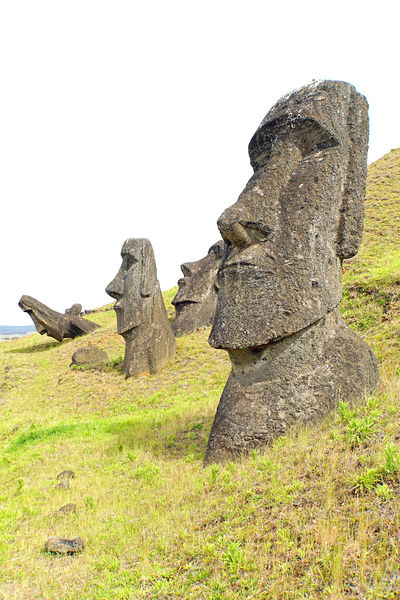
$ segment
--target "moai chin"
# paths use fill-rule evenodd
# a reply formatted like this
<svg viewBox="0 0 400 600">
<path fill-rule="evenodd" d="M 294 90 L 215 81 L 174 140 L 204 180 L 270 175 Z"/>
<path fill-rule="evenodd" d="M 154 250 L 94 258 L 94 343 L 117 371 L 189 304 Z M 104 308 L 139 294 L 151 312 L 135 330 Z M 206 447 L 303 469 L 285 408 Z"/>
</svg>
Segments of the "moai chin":
<svg viewBox="0 0 400 600">
<path fill-rule="evenodd" d="M 124 372 L 127 376 L 134 376 L 146 372 L 155 373 L 168 361 L 174 357 L 175 351 L 175 339 L 168 318 L 157 278 L 156 266 L 153 249 L 149 239 L 127 239 L 123 245 L 121 253 L 122 259 L 122 264 L 116 276 L 107 286 L 106 292 L 117 301 L 114 306 L 117 319 L 117 332 L 124 337 L 125 343 Z"/>
<path fill-rule="evenodd" d="M 212 246 L 205 257 L 197 261 L 181 264 L 181 270 L 184 277 L 178 281 L 179 290 L 171 302 L 175 307 L 176 315 L 172 327 L 176 337 L 194 332 L 200 328 L 208 326 L 212 324 L 216 308 L 217 298 L 216 276 L 221 263 L 225 243 L 221 240 Z"/>
<path fill-rule="evenodd" d="M 232 363 L 232 370 L 220 400 L 207 447 L 205 463 L 216 462 L 267 444 L 297 421 L 308 422 L 316 421 L 337 405 L 339 398 L 350 401 L 374 389 L 379 379 L 377 361 L 371 349 L 341 319 L 339 312 L 341 297 L 341 263 L 356 254 L 362 237 L 367 164 L 368 128 L 368 107 L 366 99 L 350 84 L 336 81 L 323 81 L 313 83 L 284 97 L 268 113 L 249 143 L 249 154 L 254 173 L 236 202 L 221 215 L 217 225 L 227 245 L 218 274 L 218 303 L 209 341 L 212 347 L 227 349 Z"/>
</svg>

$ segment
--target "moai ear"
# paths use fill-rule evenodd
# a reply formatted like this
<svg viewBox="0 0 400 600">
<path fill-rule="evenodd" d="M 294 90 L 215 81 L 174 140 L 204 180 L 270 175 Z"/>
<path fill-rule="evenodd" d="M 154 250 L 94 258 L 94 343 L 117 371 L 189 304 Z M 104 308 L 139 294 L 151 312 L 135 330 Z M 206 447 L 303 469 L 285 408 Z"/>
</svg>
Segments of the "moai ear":
<svg viewBox="0 0 400 600">
<path fill-rule="evenodd" d="M 364 202 L 366 186 L 368 140 L 368 105 L 366 98 L 353 89 L 351 93 L 348 116 L 349 159 L 342 203 L 340 210 L 340 217 L 337 238 L 337 256 L 343 259 L 351 258 L 357 253 L 362 237 L 364 217 Z"/>
<path fill-rule="evenodd" d="M 142 297 L 147 297 L 153 294 L 157 279 L 156 267 L 153 249 L 149 240 L 143 240 L 143 244 L 141 246 L 141 269 L 140 292 Z"/>
</svg>

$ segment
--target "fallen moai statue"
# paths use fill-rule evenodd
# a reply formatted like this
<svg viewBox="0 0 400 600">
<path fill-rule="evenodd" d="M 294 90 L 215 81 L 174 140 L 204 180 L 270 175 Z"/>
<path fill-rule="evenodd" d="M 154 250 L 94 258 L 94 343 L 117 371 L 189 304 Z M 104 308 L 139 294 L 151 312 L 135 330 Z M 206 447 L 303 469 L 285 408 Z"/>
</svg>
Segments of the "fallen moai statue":
<svg viewBox="0 0 400 600">
<path fill-rule="evenodd" d="M 62 314 L 52 309 L 35 299 L 24 294 L 19 301 L 20 308 L 25 312 L 27 312 L 32 319 L 38 333 L 42 335 L 46 334 L 60 342 L 65 338 L 74 338 L 85 335 L 95 330 L 99 325 L 75 314 Z"/>
<path fill-rule="evenodd" d="M 113 305 L 116 312 L 118 333 L 124 337 L 125 342 L 124 373 L 128 376 L 134 376 L 146 372 L 155 373 L 168 361 L 174 357 L 175 351 L 175 338 L 166 311 L 157 277 L 156 266 L 153 249 L 149 239 L 127 239 L 123 245 L 121 253 L 122 259 L 122 264 L 116 276 L 106 288 L 106 293 L 118 301 Z"/>
<path fill-rule="evenodd" d="M 172 325 L 175 336 L 193 333 L 200 328 L 211 325 L 214 317 L 217 300 L 216 276 L 219 269 L 224 248 L 224 242 L 221 240 L 212 246 L 205 257 L 197 261 L 184 263 L 181 268 L 184 277 L 178 281 L 179 290 L 171 302 L 175 306 L 176 316 Z"/>
<path fill-rule="evenodd" d="M 250 160 L 255 172 L 235 204 L 226 210 L 218 220 L 218 227 L 227 245 L 218 275 L 218 303 L 209 341 L 212 347 L 227 349 L 232 363 L 232 370 L 220 400 L 207 447 L 205 463 L 216 462 L 267 444 L 296 422 L 314 422 L 336 406 L 339 398 L 350 401 L 374 390 L 379 377 L 376 357 L 366 343 L 344 323 L 340 315 L 342 261 L 356 254 L 362 237 L 366 180 L 368 135 L 368 107 L 366 99 L 350 84 L 338 81 L 323 81 L 313 83 L 282 98 L 267 114 L 249 144 Z"/>
</svg>

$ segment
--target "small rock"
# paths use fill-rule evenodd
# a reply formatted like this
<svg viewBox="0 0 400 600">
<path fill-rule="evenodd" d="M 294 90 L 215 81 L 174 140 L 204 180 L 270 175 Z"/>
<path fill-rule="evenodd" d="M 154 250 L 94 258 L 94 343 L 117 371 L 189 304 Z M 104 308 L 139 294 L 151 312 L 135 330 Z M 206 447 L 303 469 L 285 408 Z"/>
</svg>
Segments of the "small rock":
<svg viewBox="0 0 400 600">
<path fill-rule="evenodd" d="M 106 352 L 98 348 L 90 346 L 86 346 L 78 349 L 72 356 L 72 364 L 77 365 L 83 367 L 93 368 L 105 365 L 108 361 L 108 356 Z"/>
<path fill-rule="evenodd" d="M 76 504 L 74 503 L 68 503 L 60 508 L 56 513 L 67 514 L 76 513 Z"/>
<path fill-rule="evenodd" d="M 45 551 L 60 554 L 73 554 L 82 551 L 85 547 L 85 543 L 82 537 L 78 537 L 71 539 L 57 537 L 53 536 L 48 539 L 45 543 L 44 547 Z"/>
<path fill-rule="evenodd" d="M 56 478 L 57 480 L 64 479 L 71 479 L 75 478 L 75 473 L 71 470 L 64 470 L 58 474 Z"/>
<path fill-rule="evenodd" d="M 70 483 L 68 479 L 62 479 L 59 484 L 58 484 L 54 487 L 57 489 L 69 489 L 70 485 Z"/>
</svg>

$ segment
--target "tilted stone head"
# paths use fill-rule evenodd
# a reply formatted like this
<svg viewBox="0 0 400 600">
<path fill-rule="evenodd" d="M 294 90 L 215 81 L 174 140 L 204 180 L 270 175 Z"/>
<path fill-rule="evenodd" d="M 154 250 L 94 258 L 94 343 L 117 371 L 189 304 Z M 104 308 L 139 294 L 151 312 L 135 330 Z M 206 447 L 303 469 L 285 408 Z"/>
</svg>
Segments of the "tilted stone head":
<svg viewBox="0 0 400 600">
<path fill-rule="evenodd" d="M 131 238 L 124 242 L 121 253 L 122 263 L 116 277 L 107 285 L 106 292 L 117 301 L 114 306 L 116 312 L 118 333 L 124 337 L 125 343 L 124 371 L 127 376 L 131 376 L 146 372 L 155 373 L 165 362 L 173 357 L 175 352 L 175 339 L 167 315 L 157 277 L 156 265 L 152 245 L 148 239 L 140 238 Z"/>
<path fill-rule="evenodd" d="M 221 240 L 212 246 L 205 257 L 197 261 L 181 264 L 181 270 L 184 277 L 178 281 L 179 290 L 172 301 L 176 311 L 176 315 L 173 325 L 173 330 L 176 336 L 192 333 L 201 327 L 211 325 L 214 317 L 217 298 L 216 276 L 221 263 L 225 243 Z"/>
<path fill-rule="evenodd" d="M 61 342 L 65 338 L 75 338 L 89 333 L 99 327 L 97 324 L 81 317 L 76 314 L 62 314 L 52 309 L 35 299 L 24 294 L 19 301 L 19 306 L 23 311 L 28 313 L 35 325 L 37 332 L 42 335 L 46 334 Z"/>
<path fill-rule="evenodd" d="M 267 114 L 249 144 L 250 159 L 255 172 L 236 202 L 220 216 L 218 226 L 227 246 L 218 276 L 219 294 L 215 318 L 209 343 L 216 348 L 236 349 L 261 346 L 290 335 L 315 322 L 339 304 L 341 297 L 341 261 L 354 255 L 359 247 L 363 226 L 368 130 L 367 101 L 351 84 L 335 81 L 324 81 L 311 84 L 282 98 Z"/>
</svg>

